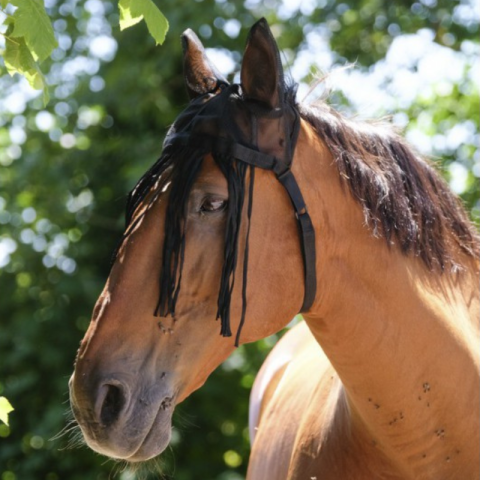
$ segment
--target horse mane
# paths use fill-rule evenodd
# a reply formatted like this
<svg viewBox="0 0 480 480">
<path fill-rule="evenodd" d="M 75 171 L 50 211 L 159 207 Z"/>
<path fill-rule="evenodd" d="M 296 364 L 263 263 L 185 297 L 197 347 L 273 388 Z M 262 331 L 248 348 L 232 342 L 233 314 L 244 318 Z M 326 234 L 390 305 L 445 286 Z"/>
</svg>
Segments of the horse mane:
<svg viewBox="0 0 480 480">
<path fill-rule="evenodd" d="M 480 256 L 480 238 L 459 199 L 429 161 L 417 154 L 391 126 L 347 119 L 325 103 L 321 102 L 313 105 L 297 105 L 302 118 L 310 124 L 332 153 L 341 178 L 346 182 L 355 200 L 361 204 L 366 222 L 372 229 L 375 236 L 384 238 L 388 245 L 396 244 L 404 254 L 412 253 L 422 259 L 429 269 L 439 268 L 443 271 L 448 266 L 454 271 L 460 266 L 458 250 L 477 260 Z"/>
</svg>

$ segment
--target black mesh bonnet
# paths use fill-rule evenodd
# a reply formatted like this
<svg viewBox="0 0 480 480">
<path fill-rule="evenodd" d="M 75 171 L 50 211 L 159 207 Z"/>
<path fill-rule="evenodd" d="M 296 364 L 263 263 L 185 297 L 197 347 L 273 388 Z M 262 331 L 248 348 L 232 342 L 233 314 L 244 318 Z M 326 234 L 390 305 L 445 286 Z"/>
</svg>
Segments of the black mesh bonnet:
<svg viewBox="0 0 480 480">
<path fill-rule="evenodd" d="M 188 89 L 192 98 L 188 106 L 178 117 L 166 136 L 161 157 L 141 179 L 129 195 L 126 216 L 127 228 L 124 238 L 132 231 L 139 218 L 133 215 L 147 197 L 150 204 L 154 203 L 169 184 L 169 195 L 165 223 L 165 236 L 161 269 L 159 300 L 154 312 L 158 316 L 175 316 L 175 308 L 181 286 L 185 244 L 186 221 L 185 214 L 190 192 L 201 168 L 203 158 L 210 153 L 228 182 L 228 199 L 226 213 L 224 257 L 217 306 L 217 318 L 221 319 L 221 336 L 231 336 L 230 319 L 231 295 L 235 284 L 238 255 L 239 233 L 245 207 L 247 223 L 242 278 L 242 313 L 234 344 L 238 345 L 247 307 L 246 291 L 248 264 L 248 244 L 253 201 L 253 190 L 256 167 L 272 169 L 277 176 L 289 171 L 299 126 L 299 117 L 295 104 L 295 86 L 285 88 L 277 49 L 277 63 L 280 69 L 279 84 L 280 95 L 278 105 L 273 108 L 258 100 L 247 96 L 239 84 L 229 85 L 209 63 L 204 65 L 206 70 L 200 72 L 201 83 L 186 72 Z M 274 156 L 259 151 L 257 144 L 258 124 L 270 121 L 280 122 L 284 130 L 283 152 Z M 274 42 L 265 20 L 261 20 L 251 30 L 249 41 L 255 28 L 264 27 Z M 197 48 L 200 43 L 190 30 L 188 40 Z M 296 210 L 295 201 L 289 191 Z"/>
</svg>

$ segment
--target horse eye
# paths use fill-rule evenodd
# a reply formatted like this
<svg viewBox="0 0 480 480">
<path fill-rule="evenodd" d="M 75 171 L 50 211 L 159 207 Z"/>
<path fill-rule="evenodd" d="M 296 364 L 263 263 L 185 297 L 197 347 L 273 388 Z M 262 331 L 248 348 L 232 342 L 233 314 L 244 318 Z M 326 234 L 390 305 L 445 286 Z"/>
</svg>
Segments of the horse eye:
<svg viewBox="0 0 480 480">
<path fill-rule="evenodd" d="M 224 210 L 227 204 L 227 201 L 220 198 L 210 197 L 208 197 L 204 199 L 200 209 L 202 213 L 212 213 L 219 212 Z"/>
</svg>

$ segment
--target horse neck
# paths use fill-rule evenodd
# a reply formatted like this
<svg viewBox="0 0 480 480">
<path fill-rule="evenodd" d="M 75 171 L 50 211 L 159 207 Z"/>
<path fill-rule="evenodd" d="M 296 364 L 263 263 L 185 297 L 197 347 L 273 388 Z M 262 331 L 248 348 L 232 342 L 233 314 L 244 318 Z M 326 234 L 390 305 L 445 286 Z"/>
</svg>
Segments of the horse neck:
<svg viewBox="0 0 480 480">
<path fill-rule="evenodd" d="M 342 181 L 329 151 L 309 126 L 304 125 L 297 149 L 299 159 L 296 172 L 314 222 L 317 238 L 317 271 L 318 285 L 316 302 L 305 318 L 312 332 L 333 365 L 342 381 L 351 412 L 386 449 L 395 453 L 398 446 L 403 445 L 401 457 L 418 451 L 417 440 L 438 431 L 447 433 L 461 445 L 460 428 L 472 428 L 471 422 L 478 422 L 476 412 L 473 419 L 464 412 L 473 411 L 472 405 L 478 405 L 480 389 L 478 379 L 479 361 L 477 353 L 479 306 L 477 276 L 472 268 L 454 274 L 429 272 L 419 259 L 404 255 L 396 246 L 388 247 L 384 239 L 375 237 L 365 224 L 361 206 L 351 197 L 347 185 Z M 411 434 L 418 430 L 423 432 L 418 435 Z M 449 412 L 447 421 L 444 412 Z"/>
</svg>

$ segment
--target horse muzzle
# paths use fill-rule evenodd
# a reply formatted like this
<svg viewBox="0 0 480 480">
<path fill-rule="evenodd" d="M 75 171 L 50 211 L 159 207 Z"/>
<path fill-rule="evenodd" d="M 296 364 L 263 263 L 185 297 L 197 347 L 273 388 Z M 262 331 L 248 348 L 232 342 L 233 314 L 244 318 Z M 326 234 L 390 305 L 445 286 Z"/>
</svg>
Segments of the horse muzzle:
<svg viewBox="0 0 480 480">
<path fill-rule="evenodd" d="M 93 379 L 88 374 L 75 372 L 69 381 L 71 407 L 88 446 L 99 453 L 113 458 L 136 462 L 145 461 L 159 454 L 167 447 L 170 440 L 172 415 L 175 403 L 174 397 L 165 381 L 148 384 L 141 378 L 129 378 L 119 375 L 111 375 Z"/>
</svg>

